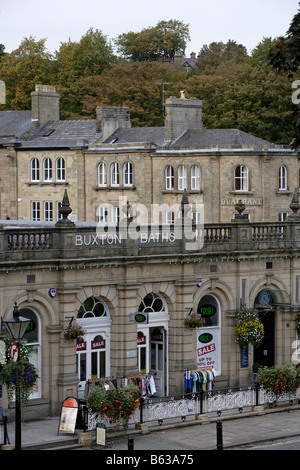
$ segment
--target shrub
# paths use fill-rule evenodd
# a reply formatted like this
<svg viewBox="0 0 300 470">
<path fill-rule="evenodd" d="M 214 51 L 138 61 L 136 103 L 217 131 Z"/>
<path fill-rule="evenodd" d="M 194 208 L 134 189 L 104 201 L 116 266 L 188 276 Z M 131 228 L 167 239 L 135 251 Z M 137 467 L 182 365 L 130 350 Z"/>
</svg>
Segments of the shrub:
<svg viewBox="0 0 300 470">
<path fill-rule="evenodd" d="M 273 392 L 277 397 L 285 393 L 295 393 L 297 389 L 300 385 L 300 369 L 293 364 L 289 364 L 283 367 L 279 366 L 270 367 L 264 367 L 259 370 L 257 377 L 257 382 L 261 384 L 264 390 Z"/>
</svg>

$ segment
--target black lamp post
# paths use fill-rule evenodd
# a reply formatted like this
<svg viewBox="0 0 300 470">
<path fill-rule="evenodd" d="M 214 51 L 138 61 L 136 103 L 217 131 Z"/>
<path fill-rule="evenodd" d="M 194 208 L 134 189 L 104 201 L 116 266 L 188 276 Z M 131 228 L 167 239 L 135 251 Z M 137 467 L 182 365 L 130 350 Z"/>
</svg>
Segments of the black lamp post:
<svg viewBox="0 0 300 470">
<path fill-rule="evenodd" d="M 19 316 L 19 311 L 16 301 L 15 303 L 13 313 L 13 317 L 1 321 L 4 325 L 12 340 L 16 343 L 17 347 L 19 347 L 19 343 L 22 339 L 25 333 L 30 322 L 30 319 L 23 317 Z M 18 389 L 16 383 L 15 396 L 15 450 L 21 450 L 21 409 L 20 405 Z M 15 360 L 16 363 L 18 360 L 18 353 Z M 13 360 L 12 356 L 10 360 Z"/>
</svg>

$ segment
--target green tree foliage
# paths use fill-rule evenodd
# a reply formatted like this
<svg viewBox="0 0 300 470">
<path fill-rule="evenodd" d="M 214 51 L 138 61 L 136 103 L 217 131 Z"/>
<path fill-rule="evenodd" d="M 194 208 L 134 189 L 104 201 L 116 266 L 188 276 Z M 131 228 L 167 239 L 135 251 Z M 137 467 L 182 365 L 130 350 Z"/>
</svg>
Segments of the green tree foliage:
<svg viewBox="0 0 300 470">
<path fill-rule="evenodd" d="M 270 37 L 264 37 L 262 41 L 254 48 L 251 54 L 251 57 L 252 63 L 258 66 L 268 65 L 269 55 L 271 47 L 272 47 L 276 44 L 277 38 L 273 39 Z"/>
<path fill-rule="evenodd" d="M 53 77 L 53 57 L 46 49 L 45 45 L 46 39 L 36 40 L 32 37 L 24 39 L 18 49 L 3 55 L 0 62 L 0 79 L 4 81 L 6 85 L 6 105 L 2 105 L 0 109 L 30 109 L 31 105 L 31 92 L 34 91 L 36 83 L 51 84 Z"/>
<path fill-rule="evenodd" d="M 115 41 L 118 48 L 118 52 L 126 59 L 134 61 L 147 61 L 158 60 L 167 57 L 173 60 L 176 50 L 184 54 L 187 43 L 190 39 L 189 30 L 189 25 L 177 20 L 170 20 L 168 21 L 161 21 L 154 27 L 150 27 L 138 32 L 130 32 L 119 35 Z"/>
<path fill-rule="evenodd" d="M 205 73 L 214 72 L 218 67 L 222 67 L 226 62 L 235 63 L 239 63 L 245 61 L 247 57 L 247 49 L 243 45 L 239 44 L 232 40 L 230 40 L 226 43 L 220 42 L 213 42 L 208 45 L 205 44 L 200 51 L 198 62 L 198 66 L 201 73 Z"/>
<path fill-rule="evenodd" d="M 268 63 L 280 72 L 283 71 L 287 74 L 292 83 L 295 78 L 294 75 L 299 79 L 300 55 L 300 12 L 298 9 L 298 13 L 294 17 L 287 32 L 286 37 L 279 37 L 275 45 L 272 46 L 270 50 Z M 291 146 L 294 149 L 300 150 L 300 104 L 293 104 L 293 116 L 292 125 L 294 130 L 293 139 Z M 291 82 L 290 86 L 292 86 Z"/>
<path fill-rule="evenodd" d="M 97 106 L 122 106 L 124 103 L 130 107 L 132 126 L 163 126 L 162 98 L 162 83 L 169 83 L 165 85 L 165 96 L 178 94 L 184 83 L 186 76 L 184 71 L 178 73 L 154 62 L 145 62 L 141 64 L 131 63 L 120 63 L 100 75 L 83 78 L 74 83 L 69 89 L 69 94 L 68 98 L 70 101 L 75 97 L 74 105 L 71 110 L 69 105 L 64 111 L 68 118 L 77 119 L 81 116 L 88 117 L 95 117 L 95 111 Z"/>
<path fill-rule="evenodd" d="M 58 84 L 63 85 L 64 87 L 68 86 L 81 77 L 91 76 L 100 74 L 112 66 L 116 61 L 116 56 L 114 55 L 112 46 L 102 32 L 91 28 L 81 38 L 79 42 L 72 42 L 69 38 L 68 42 L 61 43 L 60 49 L 56 53 L 56 75 Z"/>
<path fill-rule="evenodd" d="M 218 68 L 214 73 L 195 75 L 189 78 L 185 86 L 185 90 L 189 95 L 203 100 L 203 120 L 206 128 L 236 128 L 278 144 L 288 144 L 292 138 L 292 105 L 290 97 L 290 86 L 284 75 L 280 75 L 268 67 L 258 67 L 248 62 L 232 65 L 231 63 Z"/>
</svg>

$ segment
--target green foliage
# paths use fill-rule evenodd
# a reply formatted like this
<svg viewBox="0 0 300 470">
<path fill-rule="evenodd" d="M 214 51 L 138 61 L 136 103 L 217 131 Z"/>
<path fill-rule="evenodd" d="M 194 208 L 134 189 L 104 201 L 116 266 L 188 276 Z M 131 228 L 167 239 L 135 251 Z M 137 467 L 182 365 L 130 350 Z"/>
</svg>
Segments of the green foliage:
<svg viewBox="0 0 300 470">
<path fill-rule="evenodd" d="M 94 412 L 98 412 L 103 417 L 108 417 L 110 424 L 119 424 L 122 420 L 124 429 L 127 429 L 129 420 L 139 405 L 140 389 L 136 386 L 130 386 L 122 388 L 112 389 L 106 391 L 96 385 L 91 391 L 87 400 L 87 406 Z"/>
<path fill-rule="evenodd" d="M 295 393 L 297 389 L 300 385 L 300 368 L 298 368 L 293 364 L 289 364 L 283 367 L 279 366 L 270 367 L 264 367 L 259 369 L 257 377 L 257 382 L 260 383 L 264 390 L 272 392 L 278 397 L 284 393 Z"/>
<path fill-rule="evenodd" d="M 134 61 L 147 61 L 158 60 L 164 57 L 167 57 L 173 59 L 176 51 L 183 52 L 184 54 L 187 42 L 190 40 L 189 29 L 188 25 L 178 20 L 171 20 L 167 21 L 160 21 L 155 27 L 151 27 L 144 29 L 140 32 L 132 32 L 120 34 L 115 42 L 118 48 L 118 52 L 125 58 Z"/>
<path fill-rule="evenodd" d="M 261 343 L 263 339 L 264 335 L 264 330 L 263 325 L 260 321 L 257 313 L 255 309 L 246 309 L 237 313 L 238 323 L 236 327 L 236 342 L 242 347 L 248 344 L 252 344 L 254 347 L 258 347 Z"/>
</svg>

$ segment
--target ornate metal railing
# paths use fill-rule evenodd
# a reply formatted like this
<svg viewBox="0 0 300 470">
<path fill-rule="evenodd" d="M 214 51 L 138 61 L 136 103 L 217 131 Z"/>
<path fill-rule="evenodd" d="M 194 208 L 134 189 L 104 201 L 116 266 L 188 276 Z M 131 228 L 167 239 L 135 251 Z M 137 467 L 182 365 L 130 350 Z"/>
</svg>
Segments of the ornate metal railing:
<svg viewBox="0 0 300 470">
<path fill-rule="evenodd" d="M 150 425 L 161 425 L 168 420 L 175 422 L 184 422 L 189 419 L 199 417 L 204 414 L 211 417 L 216 416 L 220 416 L 224 413 L 242 413 L 247 411 L 251 411 L 254 406 L 263 405 L 267 407 L 272 407 L 276 404 L 292 404 L 300 400 L 300 387 L 295 394 L 285 394 L 279 397 L 272 393 L 264 390 L 256 384 L 246 387 L 239 387 L 227 389 L 223 389 L 179 395 L 168 397 L 156 397 L 142 398 L 140 406 L 130 420 L 130 424 L 133 425 L 146 423 Z M 105 423 L 107 427 L 111 427 L 108 421 L 97 414 L 89 412 L 87 429 L 94 429 L 99 422 Z"/>
</svg>

